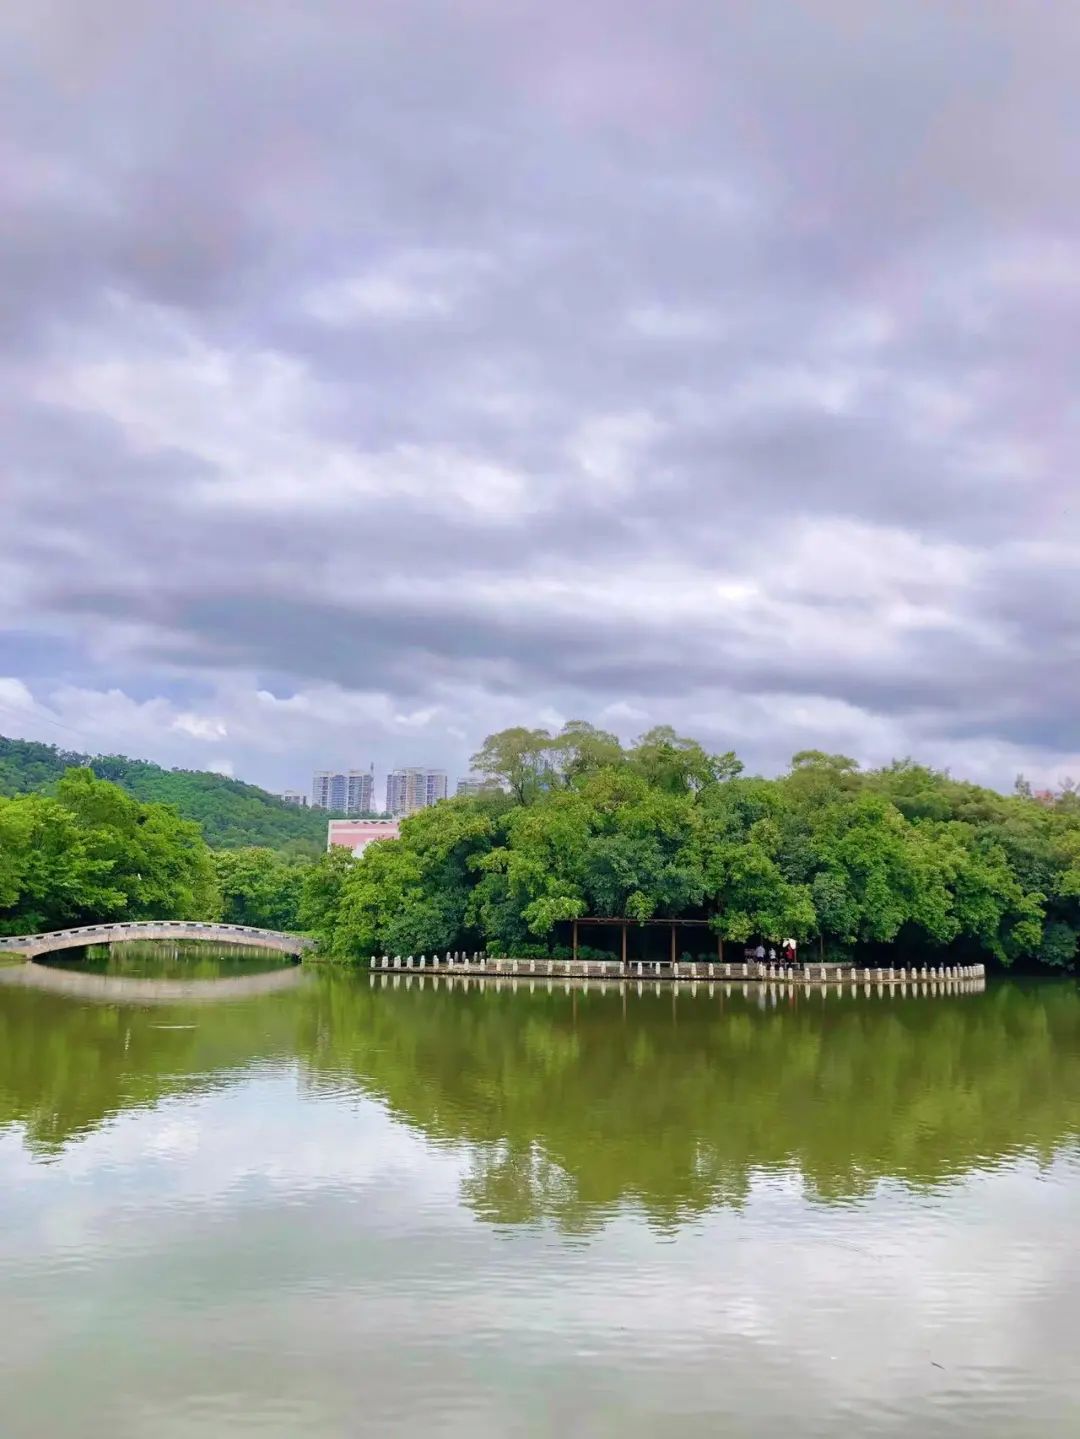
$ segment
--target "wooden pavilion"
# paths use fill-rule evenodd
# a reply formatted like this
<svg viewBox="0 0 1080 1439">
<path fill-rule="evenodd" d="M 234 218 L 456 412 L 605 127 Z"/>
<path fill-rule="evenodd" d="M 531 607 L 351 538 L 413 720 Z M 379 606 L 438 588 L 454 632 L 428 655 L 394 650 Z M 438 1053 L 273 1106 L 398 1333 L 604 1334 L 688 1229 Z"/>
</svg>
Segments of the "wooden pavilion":
<svg viewBox="0 0 1080 1439">
<path fill-rule="evenodd" d="M 627 936 L 630 928 L 665 927 L 670 928 L 670 960 L 673 965 L 677 959 L 677 932 L 684 928 L 710 928 L 710 919 L 669 918 L 638 920 L 621 917 L 583 917 L 572 920 L 572 958 L 576 961 L 578 956 L 579 926 L 606 926 L 620 930 L 621 948 L 621 959 L 624 969 L 627 964 Z M 717 960 L 723 962 L 723 939 L 717 934 Z"/>
</svg>

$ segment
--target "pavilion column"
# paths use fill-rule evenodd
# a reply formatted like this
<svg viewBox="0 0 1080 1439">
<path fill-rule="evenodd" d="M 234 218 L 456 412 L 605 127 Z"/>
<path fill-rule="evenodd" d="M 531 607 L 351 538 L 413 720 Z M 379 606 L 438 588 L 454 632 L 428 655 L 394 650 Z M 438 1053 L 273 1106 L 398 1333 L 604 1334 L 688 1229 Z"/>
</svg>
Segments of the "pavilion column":
<svg viewBox="0 0 1080 1439">
<path fill-rule="evenodd" d="M 628 927 L 625 921 L 622 926 L 622 969 L 625 975 L 627 968 L 627 931 Z"/>
<path fill-rule="evenodd" d="M 578 946 L 578 922 L 574 918 L 573 925 L 572 948 L 572 957 L 575 962 L 577 960 Z"/>
<path fill-rule="evenodd" d="M 673 973 L 676 962 L 676 926 L 672 922 L 671 929 L 671 962 Z"/>
</svg>

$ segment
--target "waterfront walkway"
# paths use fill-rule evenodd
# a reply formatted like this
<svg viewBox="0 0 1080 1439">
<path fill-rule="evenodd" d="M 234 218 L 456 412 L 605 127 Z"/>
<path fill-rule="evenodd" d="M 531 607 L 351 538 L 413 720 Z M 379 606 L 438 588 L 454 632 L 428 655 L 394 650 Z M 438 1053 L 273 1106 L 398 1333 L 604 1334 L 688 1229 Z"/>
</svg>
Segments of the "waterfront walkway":
<svg viewBox="0 0 1080 1439">
<path fill-rule="evenodd" d="M 985 978 L 894 981 L 842 984 L 834 982 L 822 984 L 806 979 L 766 981 L 679 977 L 677 981 L 622 976 L 588 977 L 469 974 L 427 970 L 407 972 L 369 972 L 369 986 L 379 990 L 417 989 L 479 991 L 510 989 L 532 993 L 620 992 L 626 994 L 670 995 L 673 1003 L 678 994 L 755 997 L 759 1005 L 775 1004 L 784 999 L 820 997 L 925 997 L 976 995 L 986 992 Z"/>
<path fill-rule="evenodd" d="M 624 965 L 620 960 L 569 960 L 497 958 L 482 954 L 448 953 L 444 956 L 371 956 L 370 969 L 387 973 L 433 973 L 527 979 L 578 979 L 695 981 L 710 980 L 823 985 L 883 985 L 985 983 L 985 965 L 892 966 L 888 967 L 812 963 L 796 965 L 760 962 L 678 961 L 632 961 Z"/>
</svg>

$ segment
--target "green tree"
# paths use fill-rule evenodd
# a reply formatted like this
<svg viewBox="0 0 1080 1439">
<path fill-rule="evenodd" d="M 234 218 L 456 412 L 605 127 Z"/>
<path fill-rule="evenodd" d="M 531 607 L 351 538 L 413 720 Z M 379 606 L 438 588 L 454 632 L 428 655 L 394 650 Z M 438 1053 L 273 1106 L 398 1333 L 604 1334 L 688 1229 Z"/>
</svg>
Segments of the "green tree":
<svg viewBox="0 0 1080 1439">
<path fill-rule="evenodd" d="M 513 727 L 488 736 L 480 750 L 472 756 L 470 763 L 473 770 L 505 785 L 518 804 L 528 804 L 534 801 L 556 781 L 553 763 L 554 740 L 548 730 Z"/>
<path fill-rule="evenodd" d="M 304 870 L 299 896 L 298 921 L 300 930 L 315 937 L 323 954 L 329 956 L 344 957 L 339 951 L 339 934 L 341 906 L 346 880 L 353 868 L 355 861 L 353 853 L 342 846 L 333 846 Z"/>
<path fill-rule="evenodd" d="M 0 798 L 0 933 L 20 934 L 66 927 L 87 918 L 120 915 L 126 900 L 124 892 L 109 881 L 110 863 L 103 857 L 95 855 L 75 815 L 54 799 L 32 793 L 16 798 Z"/>
<path fill-rule="evenodd" d="M 564 782 L 573 783 L 599 770 L 618 766 L 624 762 L 625 754 L 616 735 L 596 728 L 585 721 L 573 720 L 567 722 L 552 742 L 551 748 Z"/>
<path fill-rule="evenodd" d="M 323 951 L 336 958 L 356 961 L 381 952 L 398 953 L 429 951 L 454 947 L 468 930 L 467 912 L 473 880 L 472 860 L 486 849 L 495 823 L 482 799 L 477 801 L 453 800 L 422 811 L 402 822 L 401 839 L 374 842 L 354 861 L 329 860 L 317 867 L 306 885 L 303 913 L 312 913 L 318 887 L 324 887 L 333 913 L 330 924 L 316 920 L 315 928 Z"/>
<path fill-rule="evenodd" d="M 307 862 L 292 860 L 265 848 L 247 847 L 242 849 L 216 851 L 213 855 L 215 876 L 222 895 L 221 917 L 227 923 L 289 932 L 298 929 L 300 906 L 306 872 L 311 866 Z"/>
<path fill-rule="evenodd" d="M 220 904 L 210 853 L 197 824 L 183 820 L 168 805 L 140 804 L 113 784 L 97 779 L 89 769 L 73 769 L 56 785 L 57 800 L 76 817 L 92 857 L 107 863 L 110 882 L 125 895 L 121 919 L 169 918 L 176 919 L 216 917 Z"/>
<path fill-rule="evenodd" d="M 1061 921 L 1051 921 L 1044 926 L 1042 937 L 1038 952 L 1039 959 L 1051 968 L 1070 968 L 1075 964 L 1078 950 L 1078 932 L 1073 926 Z"/>
<path fill-rule="evenodd" d="M 695 740 L 677 735 L 672 726 L 655 726 L 639 738 L 629 755 L 630 762 L 645 778 L 652 787 L 678 794 L 695 791 L 708 784 L 733 777 L 742 771 L 742 764 L 732 752 L 712 756 Z"/>
<path fill-rule="evenodd" d="M 220 910 L 220 898 L 210 853 L 196 825 L 182 820 L 166 806 L 141 804 L 85 769 L 71 769 L 57 784 L 55 797 L 30 794 L 0 799 L 0 928 L 10 934 L 104 920 L 167 918 L 214 919 Z"/>
</svg>

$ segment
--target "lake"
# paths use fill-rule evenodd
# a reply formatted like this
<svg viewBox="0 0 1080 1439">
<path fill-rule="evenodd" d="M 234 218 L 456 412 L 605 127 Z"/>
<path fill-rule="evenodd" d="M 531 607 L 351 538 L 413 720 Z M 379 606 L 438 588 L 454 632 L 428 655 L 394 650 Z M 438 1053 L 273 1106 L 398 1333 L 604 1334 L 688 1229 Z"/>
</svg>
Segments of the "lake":
<svg viewBox="0 0 1080 1439">
<path fill-rule="evenodd" d="M 363 1435 L 486 1436 L 1072 1436 L 1080 1432 L 1080 998 L 1075 982 L 989 982 L 985 993 L 944 996 L 724 989 L 519 987 L 288 969 L 256 956 L 135 945 L 74 965 L 54 965 L 40 988 L 0 970 L 0 1432 L 4 1439 L 212 1439 Z"/>
</svg>

